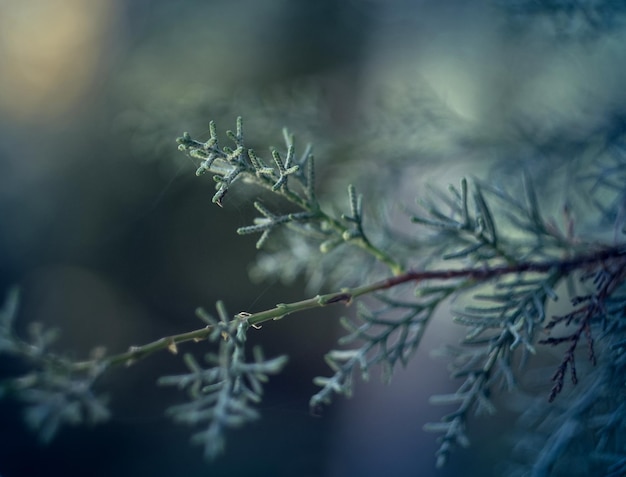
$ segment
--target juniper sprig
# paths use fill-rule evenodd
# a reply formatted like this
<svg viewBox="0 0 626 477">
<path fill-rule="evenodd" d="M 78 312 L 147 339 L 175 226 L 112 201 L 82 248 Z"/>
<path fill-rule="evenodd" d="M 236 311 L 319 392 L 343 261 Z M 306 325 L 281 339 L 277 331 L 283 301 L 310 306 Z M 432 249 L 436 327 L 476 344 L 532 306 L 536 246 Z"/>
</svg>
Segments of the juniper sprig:
<svg viewBox="0 0 626 477">
<path fill-rule="evenodd" d="M 187 393 L 187 401 L 166 411 L 175 421 L 201 428 L 192 439 L 203 445 L 209 460 L 223 452 L 227 432 L 255 420 L 267 377 L 279 373 L 288 362 L 285 356 L 268 359 L 255 347 L 250 361 L 246 347 L 248 333 L 265 322 L 282 319 L 305 310 L 357 302 L 356 313 L 339 321 L 347 333 L 325 357 L 332 373 L 313 379 L 320 388 L 310 399 L 311 411 L 317 412 L 337 395 L 352 396 L 355 375 L 367 381 L 373 368 L 380 367 L 384 381 L 412 359 L 437 311 L 448 310 L 452 320 L 467 331 L 460 343 L 448 345 L 440 353 L 450 361 L 451 378 L 460 381 L 456 392 L 431 397 L 432 404 L 456 405 L 456 409 L 424 429 L 441 434 L 435 464 L 444 465 L 455 447 L 470 444 L 469 423 L 473 415 L 496 412 L 493 396 L 503 392 L 521 392 L 521 376 L 530 356 L 547 346 L 566 350 L 552 377 L 552 388 L 535 412 L 554 424 L 540 449 L 535 448 L 531 467 L 536 475 L 548 475 L 568 446 L 582 442 L 581 421 L 595 431 L 597 439 L 585 445 L 593 451 L 588 470 L 618 475 L 624 468 L 624 405 L 626 274 L 626 245 L 618 239 L 624 233 L 623 188 L 626 155 L 592 164 L 575 179 L 586 202 L 596 209 L 612 240 L 601 240 L 602 234 L 585 233 L 569 203 L 562 206 L 562 221 L 555 220 L 546 210 L 532 179 L 525 173 L 514 186 L 465 178 L 445 192 L 430 187 L 410 220 L 413 233 L 397 234 L 390 226 L 383 235 L 371 232 L 380 226 L 366 212 L 367 197 L 352 184 L 347 183 L 348 197 L 330 205 L 319 200 L 315 185 L 315 163 L 310 145 L 298 158 L 292 135 L 284 129 L 285 151 L 270 147 L 271 161 L 247 147 L 241 117 L 234 132 L 226 132 L 235 148 L 221 147 L 214 122 L 210 122 L 208 141 L 199 142 L 186 133 L 178 139 L 179 149 L 199 162 L 196 175 L 212 174 L 217 187 L 211 201 L 223 208 L 227 193 L 236 187 L 255 187 L 254 209 L 261 215 L 251 224 L 237 229 L 238 234 L 261 234 L 255 246 L 265 249 L 266 267 L 276 271 L 287 262 L 293 275 L 306 270 L 333 289 L 299 301 L 278 304 L 264 311 L 243 311 L 232 316 L 219 301 L 216 318 L 200 309 L 197 314 L 205 322 L 200 328 L 175 334 L 109 356 L 99 352 L 87 360 L 72 360 L 49 349 L 55 334 L 36 326 L 28 340 L 21 340 L 12 329 L 18 300 L 11 294 L 0 317 L 0 352 L 23 361 L 31 371 L 2 382 L 2 394 L 12 393 L 27 404 L 26 419 L 48 441 L 63 423 L 98 422 L 107 418 L 106 399 L 94 394 L 94 384 L 108 370 L 119 365 L 129 365 L 165 349 L 176 356 L 183 345 L 196 341 L 211 346 L 203 361 L 184 353 L 185 372 L 160 378 L 159 385 L 176 386 Z M 588 361 L 601 369 L 590 378 L 580 375 L 576 358 L 581 342 L 586 342 Z M 565 295 L 572 308 L 557 316 L 550 316 L 551 305 Z M 324 275 L 328 261 L 338 275 Z M 404 243 L 400 248 L 387 246 L 394 238 Z M 268 194 L 280 201 L 264 201 Z M 572 387 L 565 382 L 569 372 Z"/>
</svg>

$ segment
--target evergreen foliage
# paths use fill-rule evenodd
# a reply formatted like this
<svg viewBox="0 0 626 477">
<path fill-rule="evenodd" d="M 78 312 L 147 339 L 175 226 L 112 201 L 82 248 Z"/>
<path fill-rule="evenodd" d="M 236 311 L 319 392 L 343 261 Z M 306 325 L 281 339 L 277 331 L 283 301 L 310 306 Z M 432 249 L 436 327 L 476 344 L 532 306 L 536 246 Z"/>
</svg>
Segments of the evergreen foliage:
<svg viewBox="0 0 626 477">
<path fill-rule="evenodd" d="M 195 435 L 193 440 L 203 444 L 207 458 L 214 458 L 222 452 L 224 445 L 224 432 L 226 428 L 237 427 L 258 418 L 258 413 L 251 405 L 260 402 L 262 394 L 262 383 L 267 381 L 267 374 L 275 374 L 281 370 L 287 359 L 283 356 L 265 361 L 260 348 L 254 348 L 255 361 L 249 363 L 245 361 L 245 343 L 248 324 L 245 315 L 238 315 L 239 319 L 231 320 L 222 303 L 218 302 L 217 307 L 219 321 L 199 308 L 198 314 L 212 330 L 207 340 L 218 343 L 218 354 L 207 354 L 206 361 L 211 367 L 205 369 L 189 354 L 184 355 L 184 359 L 190 371 L 188 374 L 162 377 L 158 383 L 162 385 L 174 385 L 187 390 L 190 399 L 188 403 L 172 407 L 167 411 L 176 421 L 194 425 L 208 420 L 208 429 Z"/>
<path fill-rule="evenodd" d="M 432 397 L 432 404 L 456 405 L 456 410 L 424 428 L 441 435 L 435 464 L 443 466 L 456 446 L 468 446 L 467 422 L 473 416 L 496 411 L 492 396 L 505 392 L 523 395 L 520 379 L 529 357 L 550 346 L 564 353 L 559 365 L 544 377 L 553 387 L 522 414 L 520 424 L 529 428 L 519 439 L 508 471 L 510 475 L 565 475 L 574 452 L 591 456 L 580 469 L 580 475 L 623 475 L 626 465 L 624 404 L 626 367 L 625 308 L 626 247 L 621 240 L 624 230 L 623 195 L 626 158 L 622 149 L 607 153 L 575 173 L 576 192 L 596 210 L 596 230 L 587 234 L 583 223 L 579 231 L 570 204 L 563 205 L 561 222 L 546 215 L 531 177 L 524 173 L 516 183 L 464 179 L 446 192 L 433 189 L 419 201 L 419 210 L 410 215 L 415 231 L 409 238 L 392 230 L 373 236 L 369 231 L 383 225 L 365 221 L 367 198 L 348 183 L 347 203 L 328 204 L 319 199 L 315 184 L 315 164 L 311 146 L 297 157 L 293 135 L 284 130 L 285 150 L 271 149 L 271 161 L 247 147 L 240 117 L 233 132 L 226 133 L 235 148 L 220 145 L 215 124 L 210 123 L 208 141 L 197 141 L 186 133 L 178 139 L 179 149 L 198 162 L 197 175 L 212 174 L 215 182 L 214 204 L 223 206 L 229 192 L 237 187 L 259 186 L 253 206 L 260 215 L 253 224 L 238 228 L 238 234 L 261 234 L 255 246 L 266 253 L 256 266 L 266 273 L 282 273 L 274 264 L 293 256 L 307 263 L 295 271 L 312 277 L 330 261 L 340 273 L 322 278 L 337 290 L 293 303 L 281 303 L 264 312 L 228 314 L 219 302 L 216 318 L 199 309 L 198 315 L 207 326 L 138 346 L 118 355 L 96 355 L 85 361 L 73 361 L 48 350 L 53 334 L 35 327 L 29 341 L 23 341 L 12 332 L 17 298 L 13 293 L 7 300 L 0 324 L 0 352 L 24 361 L 32 371 L 3 382 L 3 394 L 12 393 L 26 403 L 26 421 L 40 432 L 43 440 L 51 440 L 61 423 L 100 422 L 108 417 L 105 400 L 92 392 L 94 382 L 112 366 L 132 363 L 162 349 L 177 354 L 181 343 L 207 340 L 214 348 L 203 363 L 184 354 L 188 373 L 160 378 L 160 383 L 187 391 L 188 401 L 167 410 L 175 421 L 204 428 L 193 439 L 204 446 L 206 457 L 215 459 L 225 446 L 225 430 L 256 420 L 265 380 L 285 367 L 286 357 L 267 359 L 255 348 L 252 361 L 246 360 L 246 335 L 249 328 L 308 309 L 358 301 L 355 316 L 340 320 L 347 333 L 325 357 L 332 374 L 313 379 L 320 389 L 309 401 L 315 414 L 338 394 L 351 397 L 355 373 L 367 381 L 373 367 L 381 367 L 384 381 L 389 381 L 398 365 L 409 363 L 436 311 L 448 307 L 455 322 L 466 329 L 464 340 L 441 351 L 449 359 L 452 378 L 459 381 L 457 392 Z M 570 301 L 570 309 L 557 317 L 549 314 L 555 301 Z M 262 201 L 265 193 L 282 199 L 284 207 L 275 211 Z M 578 362 L 587 360 L 594 369 L 579 371 Z M 362 268 L 353 274 L 355 254 Z"/>
</svg>

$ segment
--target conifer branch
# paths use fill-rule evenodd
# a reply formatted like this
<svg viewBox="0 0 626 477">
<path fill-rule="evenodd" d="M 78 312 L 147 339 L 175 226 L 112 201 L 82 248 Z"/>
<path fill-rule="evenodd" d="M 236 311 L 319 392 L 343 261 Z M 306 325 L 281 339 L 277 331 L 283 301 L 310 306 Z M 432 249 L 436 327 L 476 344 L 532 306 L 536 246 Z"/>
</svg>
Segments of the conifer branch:
<svg viewBox="0 0 626 477">
<path fill-rule="evenodd" d="M 233 323 L 243 320 L 250 326 L 255 327 L 272 320 L 278 320 L 294 313 L 341 303 L 348 305 L 361 296 L 389 289 L 407 283 L 420 283 L 428 281 L 452 281 L 460 279 L 467 280 L 467 287 L 472 283 L 488 281 L 509 275 L 515 275 L 528 272 L 543 273 L 554 271 L 564 274 L 612 259 L 626 258 L 626 246 L 617 246 L 599 249 L 595 252 L 572 257 L 566 259 L 537 262 L 532 261 L 494 267 L 476 267 L 442 270 L 411 270 L 400 275 L 389 277 L 373 283 L 352 288 L 344 288 L 335 292 L 319 295 L 300 301 L 289 303 L 280 303 L 270 309 L 254 313 L 241 312 L 233 317 Z M 214 331 L 214 326 L 209 324 L 203 328 L 162 338 L 144 345 L 131 347 L 125 352 L 97 360 L 78 362 L 73 365 L 77 370 L 89 368 L 98 363 L 107 367 L 123 364 L 129 365 L 158 351 L 176 348 L 182 343 L 206 340 Z M 196 313 L 201 316 L 202 310 Z M 457 288 L 460 284 L 454 283 Z"/>
<path fill-rule="evenodd" d="M 214 350 L 201 361 L 185 353 L 186 372 L 161 378 L 158 384 L 176 386 L 187 393 L 188 401 L 167 410 L 177 422 L 204 426 L 193 438 L 204 445 L 206 456 L 212 459 L 223 450 L 226 431 L 256 419 L 265 381 L 286 366 L 286 356 L 266 360 L 256 347 L 248 361 L 245 346 L 249 330 L 296 313 L 341 303 L 346 306 L 369 294 L 374 305 L 359 300 L 355 318 L 340 320 L 348 334 L 339 340 L 340 349 L 333 349 L 324 357 L 334 374 L 313 379 L 321 388 L 309 401 L 314 413 L 337 394 L 351 396 L 355 373 L 367 380 L 374 365 L 382 368 L 384 381 L 389 379 L 398 364 L 407 365 L 437 310 L 446 301 L 476 289 L 469 303 L 452 311 L 452 320 L 468 329 L 459 346 L 446 348 L 453 377 L 463 381 L 456 392 L 431 397 L 431 403 L 458 406 L 440 422 L 426 424 L 425 430 L 442 433 L 436 466 L 443 466 L 454 446 L 468 446 L 467 424 L 470 414 L 496 411 L 491 398 L 497 386 L 511 391 L 518 385 L 512 362 L 523 364 L 538 344 L 567 347 L 552 378 L 553 386 L 547 401 L 552 402 L 563 391 L 568 371 L 574 384 L 580 381 L 574 353 L 586 340 L 589 360 L 595 367 L 606 350 L 613 360 L 598 373 L 598 383 L 575 399 L 571 410 L 559 416 L 557 426 L 534 463 L 535 472 L 547 473 L 580 426 L 579 418 L 593 413 L 593 399 L 600 400 L 606 412 L 591 423 L 601 436 L 595 448 L 617 474 L 624 468 L 623 450 L 607 445 L 623 432 L 623 392 L 614 392 L 610 386 L 623 388 L 626 341 L 624 281 L 626 277 L 626 247 L 617 240 L 624 231 L 624 158 L 617 159 L 616 167 L 602 167 L 577 183 L 593 180 L 588 202 L 613 226 L 615 246 L 583 241 L 576 233 L 572 210 L 564 205 L 562 228 L 543 211 L 530 176 L 524 173 L 518 189 L 475 181 L 470 188 L 465 178 L 446 195 L 434 189 L 420 203 L 422 210 L 411 219 L 428 233 L 405 239 L 404 255 L 398 252 L 391 227 L 387 237 L 366 228 L 365 197 L 350 183 L 346 207 L 319 203 L 315 186 L 315 162 L 310 146 L 297 158 L 293 135 L 283 129 L 285 150 L 270 148 L 272 158 L 266 160 L 245 144 L 242 119 L 238 117 L 235 130 L 226 133 L 233 146 L 220 146 L 214 122 L 209 123 L 209 139 L 201 143 L 185 132 L 178 140 L 179 148 L 199 163 L 196 175 L 212 174 L 216 186 L 212 201 L 222 208 L 228 192 L 236 185 L 255 184 L 285 203 L 286 210 L 267 208 L 262 195 L 255 196 L 254 207 L 259 215 L 252 224 L 236 229 L 239 235 L 258 233 L 257 249 L 269 245 L 273 258 L 293 266 L 293 259 L 312 262 L 311 268 L 328 282 L 318 251 L 345 269 L 354 263 L 344 251 L 353 245 L 365 252 L 376 275 L 363 272 L 358 281 L 342 277 L 334 283 L 348 283 L 352 286 L 252 313 L 245 310 L 231 316 L 218 301 L 216 318 L 201 309 L 196 310 L 205 327 L 169 336 L 108 356 L 98 352 L 88 360 L 76 362 L 49 350 L 56 333 L 34 325 L 27 340 L 16 337 L 12 326 L 16 305 L 11 298 L 0 316 L 0 352 L 22 359 L 33 368 L 26 375 L 0 383 L 0 394 L 13 393 L 27 404 L 27 423 L 38 429 L 43 440 L 50 440 L 62 423 L 98 422 L 107 418 L 106 399 L 95 395 L 92 385 L 111 367 L 129 365 L 162 350 L 178 355 L 180 345 L 193 341 L 213 344 Z M 567 278 L 570 285 L 576 277 L 586 288 L 582 294 L 569 289 L 572 311 L 546 319 L 547 301 L 558 299 L 556 289 Z M 408 299 L 396 292 L 404 284 L 414 284 L 414 296 Z M 537 340 L 538 331 L 553 332 L 558 327 L 564 334 Z M 381 263 L 389 269 L 389 276 L 378 280 Z M 592 196 L 600 189 L 604 193 L 600 199 Z M 557 403 L 570 398 L 564 392 Z M 294 267 L 296 275 L 304 268 Z"/>
<path fill-rule="evenodd" d="M 168 412 L 176 421 L 192 425 L 205 424 L 206 430 L 194 434 L 192 441 L 203 444 L 207 459 L 213 459 L 223 452 L 225 441 L 224 434 L 226 429 L 239 427 L 258 418 L 259 414 L 254 405 L 260 402 L 263 391 L 263 383 L 267 381 L 267 376 L 281 371 L 288 359 L 284 356 L 265 361 L 260 348 L 255 348 L 253 362 L 247 362 L 245 354 L 246 331 L 248 327 L 245 317 L 240 314 L 238 319 L 230 321 L 222 303 L 218 301 L 217 308 L 219 320 L 201 310 L 198 315 L 211 326 L 212 332 L 207 338 L 211 341 L 220 343 L 218 353 L 205 356 L 209 368 L 204 368 L 188 353 L 184 358 L 189 370 L 188 374 L 165 376 L 159 379 L 160 385 L 173 385 L 186 390 L 189 396 L 189 402 L 171 407 Z"/>
<path fill-rule="evenodd" d="M 237 133 L 227 132 L 228 137 L 234 142 L 236 149 L 220 148 L 214 122 L 209 123 L 210 138 L 204 143 L 192 139 L 188 133 L 177 139 L 180 150 L 202 161 L 195 174 L 200 175 L 211 171 L 217 184 L 217 190 L 212 201 L 221 207 L 224 199 L 233 184 L 241 177 L 246 177 L 251 182 L 279 196 L 300 210 L 297 212 L 280 215 L 273 214 L 262 205 L 259 197 L 255 202 L 255 207 L 262 215 L 253 225 L 241 227 L 237 230 L 238 234 L 262 233 L 256 245 L 259 249 L 268 241 L 271 231 L 282 225 L 301 225 L 305 223 L 316 230 L 301 228 L 296 229 L 301 233 L 310 235 L 314 233 L 324 237 L 319 249 L 324 253 L 342 243 L 354 244 L 388 267 L 394 275 L 399 275 L 405 269 L 400 262 L 368 239 L 363 229 L 362 196 L 356 194 L 354 186 L 349 186 L 349 196 L 351 215 L 346 215 L 336 218 L 324 211 L 317 199 L 315 191 L 314 159 L 309 146 L 298 162 L 295 158 L 294 137 L 286 130 L 282 131 L 288 152 L 284 160 L 279 151 L 273 147 L 271 151 L 274 167 L 269 167 L 263 159 L 253 150 L 246 147 L 244 141 L 242 119 L 237 118 Z M 293 188 L 290 179 L 294 180 Z"/>
</svg>

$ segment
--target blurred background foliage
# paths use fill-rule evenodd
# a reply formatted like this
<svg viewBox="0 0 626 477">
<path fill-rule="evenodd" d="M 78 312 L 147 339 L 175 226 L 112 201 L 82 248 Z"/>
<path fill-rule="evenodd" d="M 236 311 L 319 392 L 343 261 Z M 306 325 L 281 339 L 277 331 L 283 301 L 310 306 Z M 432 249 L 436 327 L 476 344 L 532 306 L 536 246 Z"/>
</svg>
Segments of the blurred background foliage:
<svg viewBox="0 0 626 477">
<path fill-rule="evenodd" d="M 281 127 L 289 126 L 300 146 L 314 142 L 321 192 L 332 195 L 353 181 L 375 200 L 391 190 L 409 206 L 426 180 L 447 185 L 467 173 L 490 172 L 493 177 L 514 176 L 525 166 L 537 179 L 605 150 L 623 135 L 626 78 L 623 19 L 621 2 L 349 0 L 288 1 L 220 0 L 4 0 L 0 5 L 0 291 L 18 283 L 23 291 L 17 331 L 34 321 L 62 329 L 57 347 L 80 359 L 100 344 L 112 352 L 199 326 L 192 310 L 223 298 L 230 311 L 258 311 L 275 303 L 303 298 L 303 283 L 287 288 L 275 281 L 251 284 L 245 271 L 255 257 L 254 237 L 236 237 L 235 229 L 250 222 L 255 213 L 246 195 L 229 195 L 224 211 L 211 205 L 212 183 L 195 178 L 193 163 L 176 151 L 175 138 L 184 131 L 202 137 L 211 118 L 222 131 L 233 127 L 236 115 L 243 115 L 250 145 L 259 151 L 281 143 Z M 19 406 L 7 400 L 0 404 L 0 474 L 4 477 L 35 475 L 203 475 L 256 476 L 434 475 L 435 441 L 420 428 L 440 412 L 427 406 L 428 395 L 450 388 L 443 363 L 433 362 L 427 352 L 455 335 L 447 322 L 431 329 L 412 365 L 387 388 L 374 382 L 357 388 L 353 401 L 335 404 L 321 420 L 309 417 L 307 403 L 313 391 L 312 377 L 326 372 L 322 354 L 333 346 L 338 332 L 335 320 L 325 311 L 266 326 L 257 337 L 270 357 L 285 352 L 292 357 L 286 372 L 271 381 L 259 424 L 231 434 L 226 456 L 209 466 L 188 442 L 189 432 L 167 422 L 162 411 L 181 397 L 174 391 L 153 386 L 158 376 L 181 371 L 181 361 L 162 355 L 107 375 L 100 387 L 111 396 L 112 420 L 96 429 L 66 429 L 50 444 L 43 447 L 22 423 Z M 480 440 L 511 418 L 504 411 L 475 430 L 473 451 L 458 452 L 440 475 L 485 474 L 507 447 L 505 440 Z M 1 373 L 19 374 L 19 364 L 8 362 Z"/>
</svg>

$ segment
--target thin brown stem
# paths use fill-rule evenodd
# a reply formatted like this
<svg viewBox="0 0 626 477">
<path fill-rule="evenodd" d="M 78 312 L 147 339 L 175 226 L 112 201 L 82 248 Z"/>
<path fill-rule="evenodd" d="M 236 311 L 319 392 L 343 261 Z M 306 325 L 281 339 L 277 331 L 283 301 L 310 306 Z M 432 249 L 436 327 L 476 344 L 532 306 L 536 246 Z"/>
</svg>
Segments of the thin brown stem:
<svg viewBox="0 0 626 477">
<path fill-rule="evenodd" d="M 405 283 L 438 280 L 444 281 L 463 278 L 477 282 L 486 281 L 507 275 L 531 272 L 540 273 L 556 270 L 565 273 L 590 265 L 621 257 L 626 258 L 626 246 L 599 249 L 595 252 L 569 258 L 538 262 L 524 262 L 493 267 L 484 267 L 438 270 L 413 270 L 366 285 L 353 288 L 345 288 L 338 291 L 291 303 L 281 303 L 270 309 L 255 313 L 242 312 L 234 316 L 234 320 L 245 320 L 250 326 L 256 326 L 271 320 L 277 320 L 296 312 L 342 303 L 349 305 L 355 298 L 375 292 L 395 287 Z M 190 341 L 203 341 L 213 332 L 211 325 L 199 329 L 162 338 L 144 345 L 131 347 L 125 352 L 100 359 L 74 363 L 74 370 L 84 370 L 96 365 L 108 367 L 120 364 L 129 365 L 155 352 L 167 349 L 176 354 L 178 345 Z"/>
</svg>

